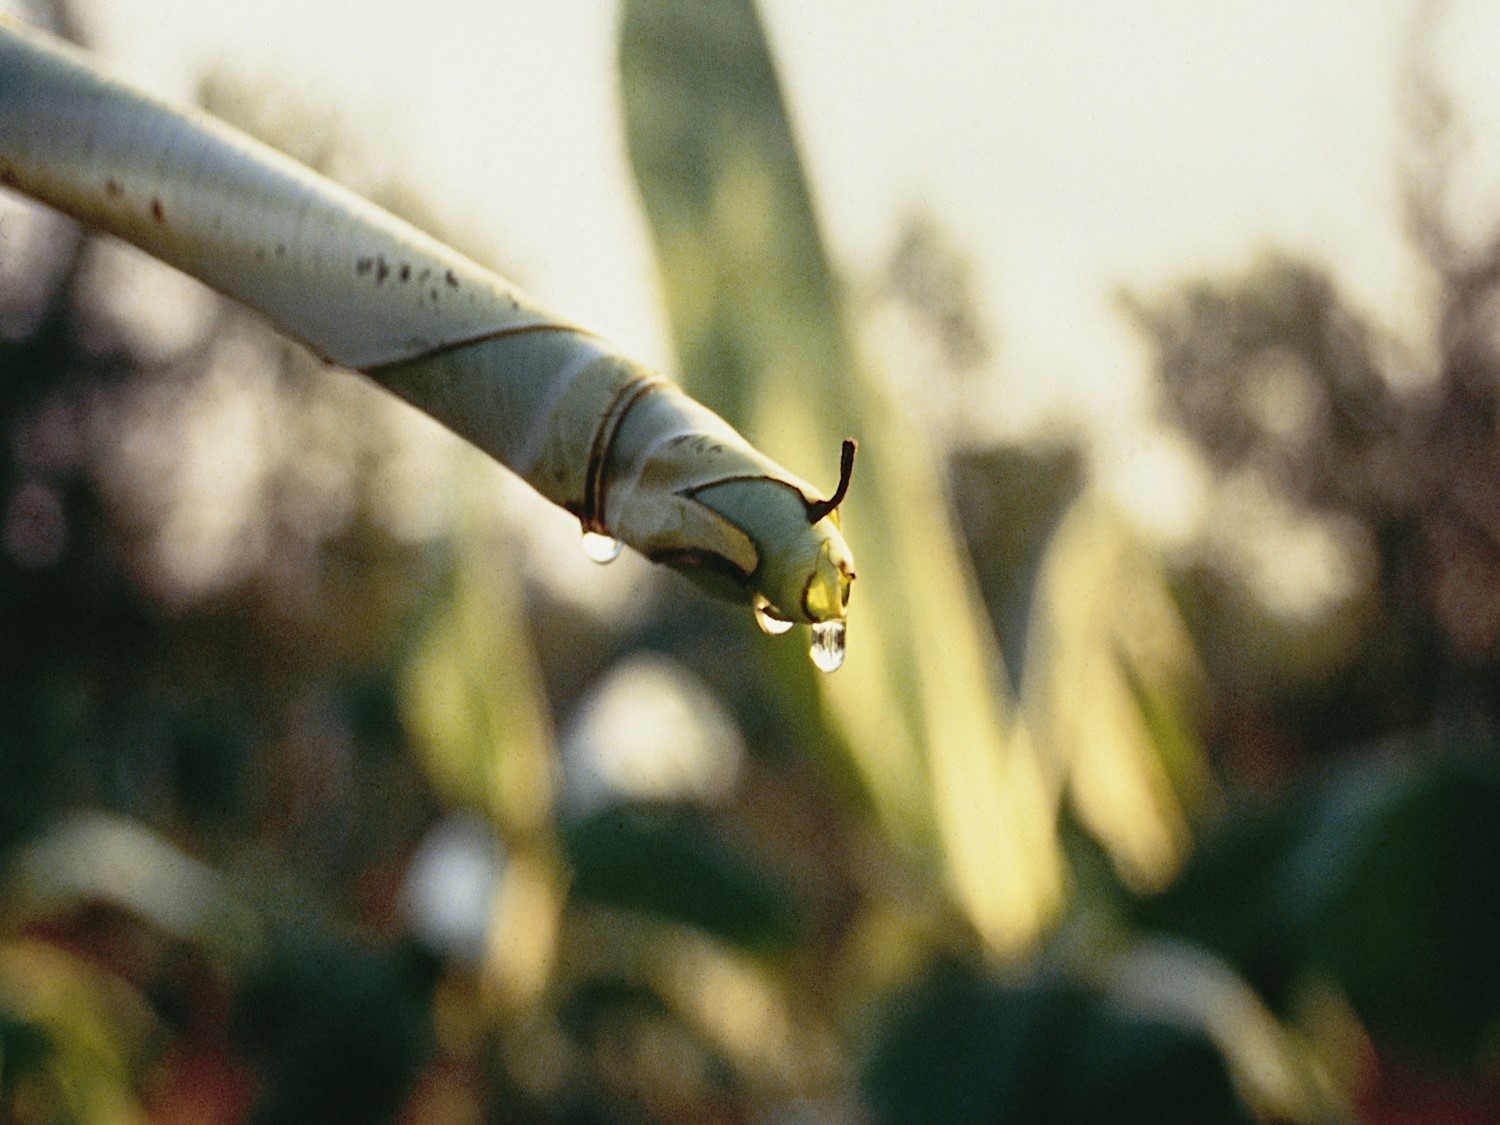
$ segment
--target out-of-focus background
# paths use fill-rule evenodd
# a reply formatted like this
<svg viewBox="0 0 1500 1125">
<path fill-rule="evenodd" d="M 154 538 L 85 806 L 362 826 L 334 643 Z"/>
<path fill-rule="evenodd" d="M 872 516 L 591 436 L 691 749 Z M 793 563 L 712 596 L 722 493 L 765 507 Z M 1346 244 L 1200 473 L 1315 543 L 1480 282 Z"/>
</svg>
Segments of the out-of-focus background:
<svg viewBox="0 0 1500 1125">
<path fill-rule="evenodd" d="M 1500 19 L 1481 2 L 881 4 L 658 0 L 450 5 L 75 1 L 0 6 L 94 48 L 116 74 L 217 113 L 433 231 L 679 379 L 796 472 L 831 485 L 843 435 L 862 440 L 844 525 L 860 563 L 844 669 L 822 677 L 804 650 L 633 557 L 596 567 L 579 550 L 577 525 L 430 422 L 350 374 L 328 369 L 199 285 L 10 194 L 0 200 L 0 1122 L 1490 1122 L 1500 1118 L 1500 144 Z"/>
</svg>

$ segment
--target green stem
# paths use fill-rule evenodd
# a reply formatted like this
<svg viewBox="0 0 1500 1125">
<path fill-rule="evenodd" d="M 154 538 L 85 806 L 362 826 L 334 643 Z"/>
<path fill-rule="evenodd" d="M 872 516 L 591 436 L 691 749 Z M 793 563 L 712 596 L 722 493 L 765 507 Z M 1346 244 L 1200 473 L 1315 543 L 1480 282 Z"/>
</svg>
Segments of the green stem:
<svg viewBox="0 0 1500 1125">
<path fill-rule="evenodd" d="M 842 620 L 854 566 L 826 497 L 757 451 L 721 418 L 589 333 L 539 306 L 508 281 L 351 192 L 201 112 L 170 106 L 103 75 L 86 54 L 9 19 L 0 23 L 0 182 L 137 246 L 265 315 L 276 327 L 327 360 L 365 373 L 489 453 L 590 529 L 622 540 L 649 557 L 676 567 L 713 592 L 747 602 L 763 597 L 788 620 Z"/>
</svg>

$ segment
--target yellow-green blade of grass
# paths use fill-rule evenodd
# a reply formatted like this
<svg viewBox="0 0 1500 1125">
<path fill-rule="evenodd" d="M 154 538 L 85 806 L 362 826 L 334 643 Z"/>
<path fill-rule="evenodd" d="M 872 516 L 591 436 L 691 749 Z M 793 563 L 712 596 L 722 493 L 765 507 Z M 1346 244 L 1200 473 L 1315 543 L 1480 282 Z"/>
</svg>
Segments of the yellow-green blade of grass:
<svg viewBox="0 0 1500 1125">
<path fill-rule="evenodd" d="M 433 782 L 446 801 L 489 814 L 511 844 L 547 833 L 552 807 L 552 729 L 536 658 L 526 633 L 519 580 L 507 553 L 490 542 L 477 517 L 465 516 L 457 530 L 451 586 L 414 640 L 403 685 L 403 711 Z M 481 478 L 478 464 L 468 466 L 468 487 Z"/>
<path fill-rule="evenodd" d="M 822 685 L 883 825 L 899 843 L 942 864 L 949 888 L 991 949 L 1003 953 L 1024 949 L 1055 912 L 1062 870 L 1050 805 L 1035 761 L 1022 740 L 1007 739 L 1007 704 L 999 654 L 946 503 L 934 452 L 859 362 L 843 319 L 838 285 L 823 245 L 764 33 L 750 0 L 624 0 L 621 65 L 630 154 L 653 234 L 683 382 L 689 390 L 774 451 L 835 479 L 840 439 L 854 434 L 861 442 L 853 489 L 842 510 L 843 525 L 856 547 L 860 575 L 850 617 L 848 662 Z"/>
<path fill-rule="evenodd" d="M 531 1004 L 546 986 L 563 894 L 553 846 L 555 799 L 554 736 L 542 677 L 526 626 L 522 587 L 513 556 L 505 543 L 496 544 L 493 523 L 479 516 L 490 467 L 466 448 L 450 481 L 460 492 L 454 531 L 454 561 L 449 585 L 411 641 L 401 684 L 402 713 L 419 757 L 443 803 L 484 813 L 494 823 L 507 854 L 505 877 L 497 889 L 483 968 L 496 1000 L 510 1004 Z"/>
<path fill-rule="evenodd" d="M 1108 855 L 1119 878 L 1139 892 L 1159 890 L 1176 874 L 1189 849 L 1191 825 L 1213 793 L 1198 733 L 1206 679 L 1158 558 L 1126 525 L 1119 513 L 1095 491 L 1085 491 L 1058 527 L 1044 559 L 1028 634 L 1029 652 L 1021 699 L 1028 732 L 1050 767 L 1059 799 L 1065 791 L 1082 823 Z"/>
</svg>

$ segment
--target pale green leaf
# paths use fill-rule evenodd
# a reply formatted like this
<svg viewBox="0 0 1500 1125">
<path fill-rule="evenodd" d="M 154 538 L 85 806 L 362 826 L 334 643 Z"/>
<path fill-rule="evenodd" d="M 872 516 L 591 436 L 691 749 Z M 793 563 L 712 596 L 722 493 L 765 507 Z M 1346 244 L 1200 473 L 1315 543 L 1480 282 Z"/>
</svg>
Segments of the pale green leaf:
<svg viewBox="0 0 1500 1125">
<path fill-rule="evenodd" d="M 1049 803 L 1025 740 L 1009 740 L 999 654 L 946 506 L 934 454 L 922 433 L 899 414 L 857 358 L 843 318 L 839 290 L 821 238 L 762 29 L 749 0 L 626 0 L 622 32 L 622 70 L 631 156 L 653 231 L 684 384 L 780 460 L 819 483 L 836 479 L 840 439 L 852 434 L 862 442 L 852 490 L 841 512 L 860 570 L 850 617 L 848 662 L 824 687 L 879 816 L 899 841 L 941 863 L 953 893 L 993 949 L 1014 950 L 1030 942 L 1055 908 L 1061 874 Z"/>
</svg>

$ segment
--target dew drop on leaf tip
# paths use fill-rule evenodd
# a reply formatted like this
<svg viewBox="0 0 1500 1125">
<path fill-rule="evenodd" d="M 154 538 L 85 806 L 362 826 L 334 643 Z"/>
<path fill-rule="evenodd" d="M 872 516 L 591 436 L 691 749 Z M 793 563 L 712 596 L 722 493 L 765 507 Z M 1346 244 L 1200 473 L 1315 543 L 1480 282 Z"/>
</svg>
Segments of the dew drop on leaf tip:
<svg viewBox="0 0 1500 1125">
<path fill-rule="evenodd" d="M 810 658 L 818 669 L 824 672 L 834 672 L 844 663 L 846 648 L 846 622 L 841 620 L 816 623 L 812 627 L 812 637 L 810 649 Z"/>
<path fill-rule="evenodd" d="M 584 531 L 582 535 L 582 545 L 585 555 L 594 562 L 602 565 L 611 562 L 621 554 L 623 547 L 622 542 L 609 536 L 590 531 Z"/>
<path fill-rule="evenodd" d="M 775 614 L 772 606 L 763 596 L 757 595 L 754 604 L 754 614 L 756 623 L 762 632 L 771 636 L 780 636 L 792 628 L 793 622 Z"/>
</svg>

